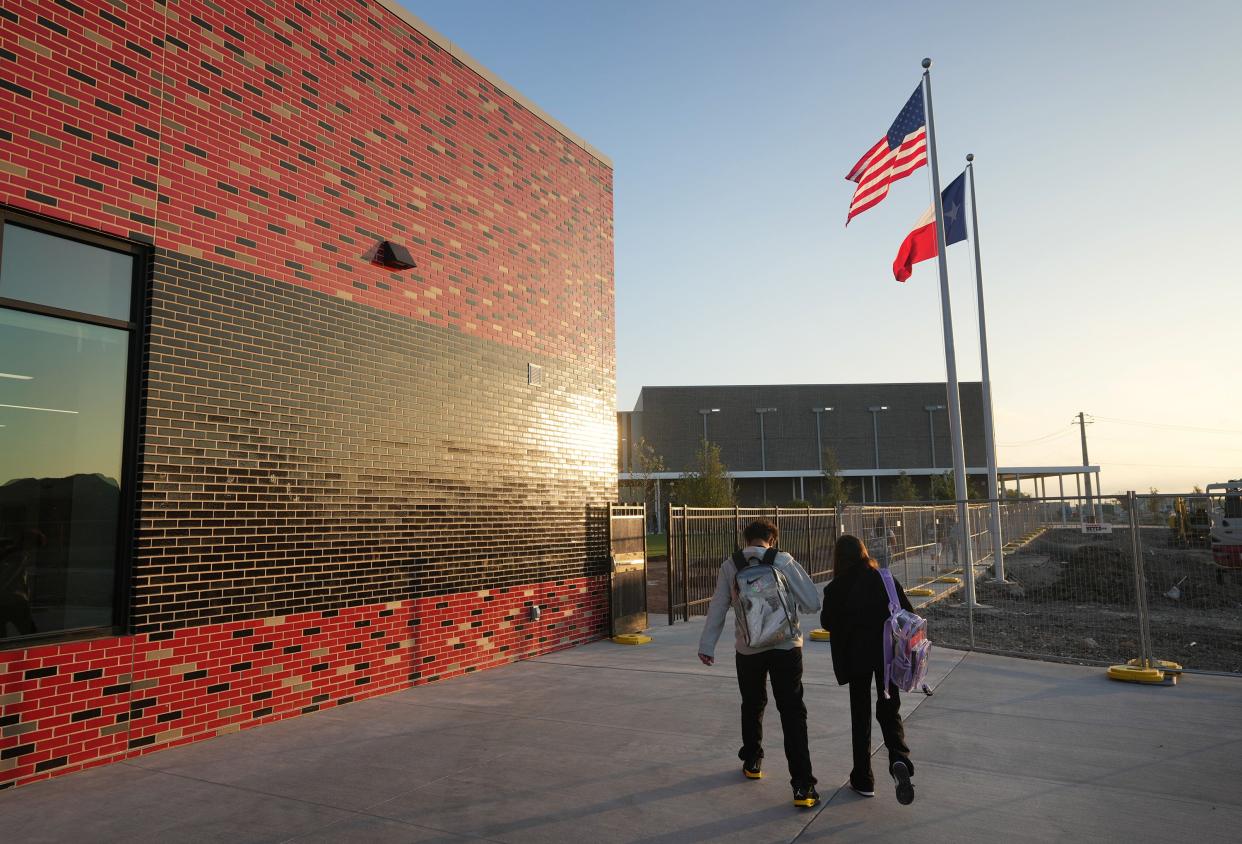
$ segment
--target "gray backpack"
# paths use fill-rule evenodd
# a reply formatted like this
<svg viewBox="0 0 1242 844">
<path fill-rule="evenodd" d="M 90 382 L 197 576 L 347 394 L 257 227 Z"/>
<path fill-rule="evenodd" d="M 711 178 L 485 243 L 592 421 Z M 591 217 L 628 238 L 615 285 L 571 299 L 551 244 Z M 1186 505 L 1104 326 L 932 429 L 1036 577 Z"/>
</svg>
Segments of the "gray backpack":
<svg viewBox="0 0 1242 844">
<path fill-rule="evenodd" d="M 739 549 L 731 556 L 737 571 L 735 580 L 733 606 L 736 622 L 743 633 L 748 648 L 768 649 L 800 637 L 796 607 L 784 575 L 773 566 L 778 550 L 770 547 L 759 561 L 749 561 Z"/>
</svg>

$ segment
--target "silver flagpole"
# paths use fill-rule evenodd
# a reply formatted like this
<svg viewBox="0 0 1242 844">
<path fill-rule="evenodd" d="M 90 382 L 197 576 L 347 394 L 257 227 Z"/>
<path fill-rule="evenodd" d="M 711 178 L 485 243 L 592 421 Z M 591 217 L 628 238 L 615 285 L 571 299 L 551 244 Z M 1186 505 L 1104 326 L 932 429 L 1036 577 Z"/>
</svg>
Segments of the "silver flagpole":
<svg viewBox="0 0 1242 844">
<path fill-rule="evenodd" d="M 983 419 L 992 528 L 993 561 L 996 582 L 1005 582 L 1003 547 L 1004 543 L 1001 525 L 993 415 L 993 408 L 987 340 L 984 292 L 981 271 L 981 263 L 977 216 L 977 204 L 973 172 L 973 154 L 968 154 L 966 158 L 969 177 L 972 230 L 971 235 L 974 250 L 981 361 Z"/>
<path fill-rule="evenodd" d="M 947 376 L 948 409 L 957 509 L 957 536 L 955 540 L 959 545 L 959 558 L 963 563 L 962 575 L 966 588 L 966 604 L 971 607 L 976 606 L 975 585 L 964 454 L 959 387 L 957 375 L 947 265 L 947 253 L 942 199 L 936 150 L 930 74 L 931 58 L 922 60 L 929 161 L 933 184 L 933 203 L 935 216 L 943 328 Z"/>
</svg>

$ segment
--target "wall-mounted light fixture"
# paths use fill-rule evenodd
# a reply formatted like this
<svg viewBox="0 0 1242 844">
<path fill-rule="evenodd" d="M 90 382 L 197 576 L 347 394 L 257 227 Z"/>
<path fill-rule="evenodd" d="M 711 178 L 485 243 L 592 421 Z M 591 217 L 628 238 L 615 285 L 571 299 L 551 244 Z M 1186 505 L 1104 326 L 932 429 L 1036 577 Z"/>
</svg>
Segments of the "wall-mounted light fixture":
<svg viewBox="0 0 1242 844">
<path fill-rule="evenodd" d="M 396 271 L 402 271 L 416 267 L 416 263 L 406 247 L 388 240 L 380 241 L 363 255 L 362 259 L 372 264 Z"/>
</svg>

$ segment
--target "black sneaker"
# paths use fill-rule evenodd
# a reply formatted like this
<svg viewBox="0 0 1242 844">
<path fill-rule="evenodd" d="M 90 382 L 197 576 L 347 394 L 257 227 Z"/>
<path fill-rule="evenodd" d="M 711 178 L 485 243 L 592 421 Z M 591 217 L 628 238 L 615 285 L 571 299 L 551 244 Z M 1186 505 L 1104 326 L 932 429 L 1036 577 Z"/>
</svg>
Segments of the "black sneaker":
<svg viewBox="0 0 1242 844">
<path fill-rule="evenodd" d="M 891 767 L 891 773 L 896 783 L 896 796 L 899 803 L 903 805 L 910 805 L 914 799 L 914 790 L 908 765 L 903 761 L 896 761 Z"/>
<path fill-rule="evenodd" d="M 744 776 L 750 779 L 760 779 L 763 775 L 761 770 L 762 764 L 762 757 L 760 757 L 744 762 L 742 769 Z"/>
<path fill-rule="evenodd" d="M 863 797 L 872 798 L 875 796 L 874 787 L 866 788 L 861 787 L 855 784 L 851 781 L 849 784 L 849 788 L 857 794 Z"/>
<path fill-rule="evenodd" d="M 795 807 L 804 808 L 809 808 L 814 806 L 818 803 L 820 798 L 818 793 L 813 785 L 800 785 L 793 788 L 793 803 Z"/>
</svg>

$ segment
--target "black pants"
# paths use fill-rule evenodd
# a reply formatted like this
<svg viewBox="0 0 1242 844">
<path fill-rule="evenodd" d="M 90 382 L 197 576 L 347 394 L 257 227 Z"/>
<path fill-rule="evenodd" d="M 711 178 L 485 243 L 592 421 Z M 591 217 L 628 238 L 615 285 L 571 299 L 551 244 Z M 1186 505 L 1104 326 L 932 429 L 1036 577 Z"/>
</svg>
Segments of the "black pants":
<svg viewBox="0 0 1242 844">
<path fill-rule="evenodd" d="M 852 678 L 849 683 L 851 713 L 853 765 L 849 781 L 863 790 L 871 790 L 875 787 L 871 764 L 871 699 L 873 680 L 877 691 L 876 714 L 888 753 L 890 770 L 893 763 L 899 760 L 906 762 L 909 770 L 913 774 L 913 766 L 909 758 L 910 751 L 905 742 L 903 723 L 899 714 L 900 700 L 898 689 L 890 684 L 890 697 L 885 699 L 879 691 L 883 686 L 883 672 L 862 674 Z"/>
<path fill-rule="evenodd" d="M 809 753 L 806 717 L 807 712 L 803 699 L 802 670 L 802 649 L 796 647 L 788 650 L 774 649 L 751 655 L 736 654 L 737 677 L 742 699 L 741 716 L 742 746 L 737 755 L 744 761 L 765 756 L 762 745 L 762 721 L 767 701 L 767 678 L 771 679 L 772 691 L 781 719 L 785 751 L 792 785 L 815 784 Z"/>
</svg>

